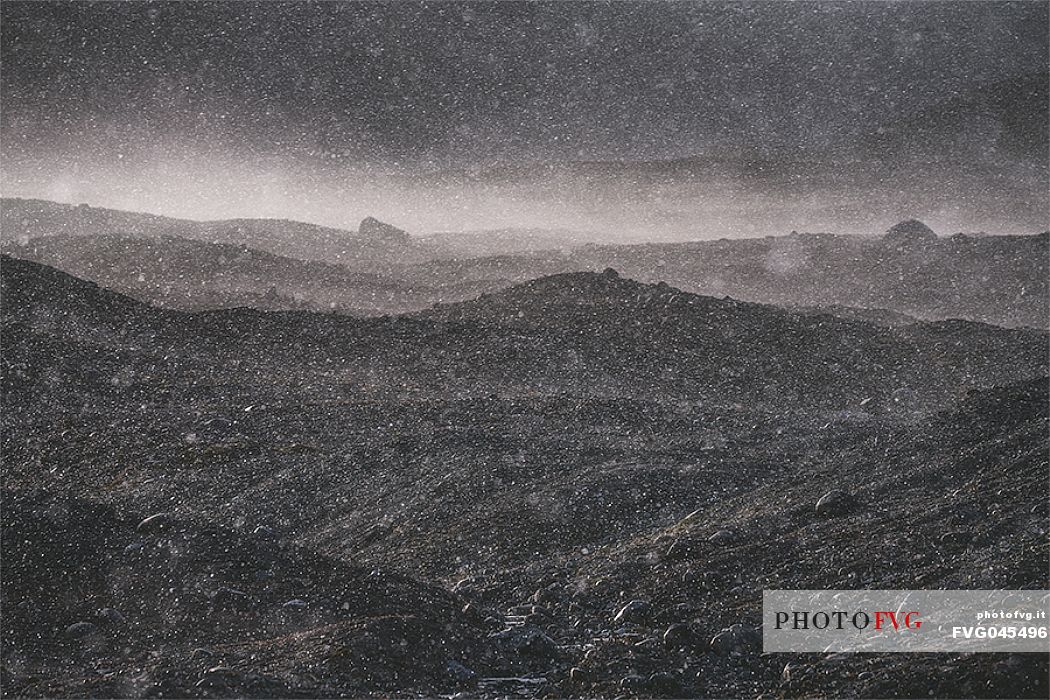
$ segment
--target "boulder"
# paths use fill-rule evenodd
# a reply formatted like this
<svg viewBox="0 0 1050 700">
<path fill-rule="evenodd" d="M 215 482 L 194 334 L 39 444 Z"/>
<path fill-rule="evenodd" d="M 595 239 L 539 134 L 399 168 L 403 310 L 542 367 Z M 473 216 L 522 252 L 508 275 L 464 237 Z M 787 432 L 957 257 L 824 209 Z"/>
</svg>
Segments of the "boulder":
<svg viewBox="0 0 1050 700">
<path fill-rule="evenodd" d="M 219 611 L 237 610 L 244 611 L 251 607 L 249 597 L 247 593 L 240 590 L 227 587 L 221 587 L 211 596 L 211 603 L 214 610 Z"/>
<path fill-rule="evenodd" d="M 716 532 L 709 537 L 708 538 L 708 542 L 717 545 L 723 545 L 728 544 L 735 540 L 735 534 L 730 530 L 723 529 Z"/>
<path fill-rule="evenodd" d="M 526 625 L 521 627 L 512 628 L 493 635 L 493 639 L 508 652 L 535 658 L 552 658 L 557 656 L 558 652 L 556 643 L 539 629 L 533 626 Z"/>
<path fill-rule="evenodd" d="M 935 232 L 922 222 L 914 219 L 910 219 L 899 223 L 890 228 L 885 234 L 884 239 L 887 243 L 898 245 L 918 244 L 938 240 Z"/>
<path fill-rule="evenodd" d="M 613 621 L 616 623 L 640 623 L 645 621 L 650 615 L 652 611 L 651 605 L 648 601 L 642 600 L 632 600 L 621 608 L 615 616 Z"/>
<path fill-rule="evenodd" d="M 136 530 L 141 533 L 152 533 L 161 531 L 169 527 L 172 522 L 172 513 L 162 512 L 150 516 L 144 519 L 137 525 Z"/>
<path fill-rule="evenodd" d="M 113 608 L 107 607 L 101 609 L 98 613 L 98 617 L 107 624 L 113 625 L 117 625 L 121 624 L 125 621 L 125 617 L 117 610 Z"/>
<path fill-rule="evenodd" d="M 849 494 L 842 490 L 834 489 L 824 494 L 816 503 L 815 508 L 817 514 L 823 516 L 830 516 L 843 515 L 853 510 L 856 504 L 854 498 Z"/>
<path fill-rule="evenodd" d="M 82 621 L 71 624 L 65 630 L 67 637 L 74 639 L 81 639 L 92 635 L 96 633 L 98 629 L 96 625 L 90 622 Z"/>
<path fill-rule="evenodd" d="M 755 628 L 742 624 L 735 624 L 715 634 L 710 643 L 711 650 L 718 655 L 741 654 L 761 648 L 761 635 Z"/>
<path fill-rule="evenodd" d="M 692 639 L 692 632 L 688 624 L 676 623 L 669 626 L 664 633 L 662 638 L 664 643 L 668 648 L 675 649 L 683 648 L 689 645 Z"/>
<path fill-rule="evenodd" d="M 459 662 L 454 660 L 449 660 L 446 665 L 446 675 L 457 684 L 464 685 L 475 683 L 478 676 L 476 672 Z"/>
</svg>

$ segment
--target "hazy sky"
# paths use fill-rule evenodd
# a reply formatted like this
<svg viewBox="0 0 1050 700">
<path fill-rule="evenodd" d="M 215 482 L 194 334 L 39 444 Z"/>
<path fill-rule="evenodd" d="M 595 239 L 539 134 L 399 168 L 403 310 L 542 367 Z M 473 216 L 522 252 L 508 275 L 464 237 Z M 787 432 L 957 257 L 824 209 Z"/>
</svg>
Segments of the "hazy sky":
<svg viewBox="0 0 1050 700">
<path fill-rule="evenodd" d="M 1047 213 L 1046 73 L 1050 16 L 1047 2 L 747 3 L 25 3 L 4 1 L 2 11 L 2 171 L 4 195 L 36 196 L 195 217 L 278 216 L 349 226 L 370 213 L 418 230 L 534 224 L 672 235 L 730 235 L 809 227 L 878 228 L 900 214 L 922 215 L 945 227 L 1039 228 Z M 574 168 L 572 161 L 648 161 L 696 157 L 689 168 Z"/>
</svg>

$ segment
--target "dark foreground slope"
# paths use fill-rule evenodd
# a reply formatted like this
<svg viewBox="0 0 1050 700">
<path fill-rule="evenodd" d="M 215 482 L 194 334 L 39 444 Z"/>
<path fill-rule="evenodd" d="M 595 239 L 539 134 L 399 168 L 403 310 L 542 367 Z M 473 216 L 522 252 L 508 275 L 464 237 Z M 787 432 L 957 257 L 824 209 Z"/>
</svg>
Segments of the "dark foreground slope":
<svg viewBox="0 0 1050 700">
<path fill-rule="evenodd" d="M 280 534 L 245 521 L 240 536 L 173 521 L 136 529 L 137 516 L 120 516 L 109 506 L 5 492 L 4 686 L 17 696 L 327 696 L 471 690 L 482 695 L 605 696 L 758 696 L 912 697 L 933 690 L 936 697 L 1046 697 L 1047 665 L 1043 655 L 762 655 L 754 632 L 762 587 L 942 587 L 1021 588 L 1045 585 L 1046 557 L 1045 453 L 1039 441 L 1047 429 L 1045 380 L 975 395 L 957 411 L 935 418 L 928 427 L 877 436 L 773 478 L 769 482 L 634 537 L 612 537 L 540 557 L 519 553 L 497 567 L 476 567 L 455 586 L 470 608 L 442 593 L 374 568 L 349 567 L 289 548 Z M 850 508 L 834 515 L 817 515 L 813 504 L 829 488 L 845 489 L 856 499 Z M 682 493 L 670 510 L 685 513 L 702 501 Z M 618 611 L 634 599 L 639 613 L 617 620 Z M 729 541 L 709 542 L 714 531 L 731 531 Z M 520 522 L 516 534 L 528 538 L 529 522 Z"/>
<path fill-rule="evenodd" d="M 777 475 L 756 488 L 638 538 L 610 545 L 587 558 L 576 557 L 576 573 L 559 584 L 597 601 L 643 599 L 650 610 L 630 631 L 643 637 L 660 634 L 672 624 L 687 623 L 689 644 L 701 645 L 734 624 L 759 631 L 762 589 L 1046 589 L 1048 565 L 1046 477 L 1049 464 L 1046 447 L 1048 393 L 1046 377 L 1036 381 L 973 394 L 956 410 L 936 416 L 924 425 L 890 434 L 876 432 L 846 448 Z M 695 663 L 689 655 L 654 645 L 627 664 L 622 660 L 629 636 L 598 641 L 599 651 L 581 661 L 587 679 L 609 678 L 611 668 L 642 674 L 642 684 L 655 682 L 649 674 L 671 668 L 680 694 L 750 695 L 771 688 L 783 696 L 946 697 L 1039 696 L 1048 692 L 1046 655 L 760 655 L 760 638 L 743 636 L 720 655 Z M 849 496 L 848 504 L 836 513 L 818 514 L 816 500 L 835 489 Z M 599 694 L 615 692 L 611 684 L 595 681 Z M 711 540 L 719 530 L 730 534 Z M 617 607 L 606 603 L 605 615 Z"/>
<path fill-rule="evenodd" d="M 469 692 L 492 696 L 913 696 L 936 674 L 938 696 L 1043 697 L 1046 657 L 1001 655 L 897 657 L 760 656 L 754 632 L 763 587 L 1044 587 L 1047 565 L 1045 501 L 1047 335 L 964 322 L 918 323 L 894 328 L 687 294 L 666 286 L 639 284 L 610 273 L 558 276 L 414 317 L 355 319 L 323 313 L 232 311 L 186 314 L 148 307 L 45 267 L 3 259 L 4 408 L 2 441 L 5 488 L 4 681 L 23 695 L 397 695 Z M 127 628 L 98 627 L 98 645 L 66 642 L 65 628 L 106 606 L 119 610 Z M 849 493 L 849 508 L 818 517 L 814 503 L 832 488 Z M 173 511 L 177 529 L 136 533 L 140 517 Z M 58 596 L 56 571 L 71 567 L 77 596 Z M 188 658 L 195 645 L 215 651 L 215 662 Z M 615 617 L 633 599 L 643 600 L 639 615 Z M 130 657 L 116 656 L 110 639 L 127 640 Z M 8 550 L 20 562 L 8 578 Z"/>
<path fill-rule="evenodd" d="M 4 696 L 46 697 L 358 696 L 377 692 L 454 690 L 456 683 L 448 671 L 449 660 L 478 655 L 487 630 L 478 616 L 462 612 L 463 602 L 445 592 L 378 569 L 347 565 L 291 548 L 265 527 L 230 532 L 194 526 L 162 513 L 142 521 L 125 510 L 81 500 L 4 491 L 3 496 Z"/>
<path fill-rule="evenodd" d="M 785 454 L 792 467 L 770 472 L 755 488 L 726 494 L 711 505 L 691 496 L 675 500 L 666 524 L 633 538 L 610 538 L 591 547 L 566 549 L 552 561 L 538 556 L 518 569 L 479 573 L 460 584 L 467 597 L 485 601 L 508 597 L 521 603 L 544 632 L 560 642 L 565 655 L 545 669 L 557 694 L 586 696 L 755 697 L 1041 697 L 1047 693 L 1047 656 L 1038 654 L 915 655 L 761 654 L 761 590 L 767 589 L 1045 588 L 1048 565 L 1046 483 L 1047 380 L 1043 379 L 973 394 L 957 409 L 905 430 L 868 430 L 854 442 L 816 450 L 804 458 Z M 816 501 L 833 490 L 842 490 L 849 504 L 835 513 L 817 513 Z M 704 475 L 709 490 L 726 484 L 724 475 Z"/>
</svg>

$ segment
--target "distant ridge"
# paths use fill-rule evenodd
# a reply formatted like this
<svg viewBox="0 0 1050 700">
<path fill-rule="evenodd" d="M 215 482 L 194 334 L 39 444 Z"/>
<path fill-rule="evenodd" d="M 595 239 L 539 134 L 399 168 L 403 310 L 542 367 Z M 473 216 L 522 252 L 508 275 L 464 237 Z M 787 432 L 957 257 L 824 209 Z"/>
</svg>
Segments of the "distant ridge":
<svg viewBox="0 0 1050 700">
<path fill-rule="evenodd" d="M 494 240 L 484 240 L 484 233 L 416 238 L 377 220 L 363 222 L 364 233 L 282 221 L 245 219 L 220 222 L 196 222 L 33 200 L 2 200 L 4 249 L 53 232 L 73 239 L 106 235 L 155 239 L 167 236 L 245 247 L 289 258 L 337 263 L 358 272 L 377 274 L 407 288 L 437 290 L 428 301 L 453 302 L 555 273 L 615 268 L 630 278 L 646 282 L 662 280 L 685 291 L 793 308 L 814 308 L 849 318 L 860 317 L 844 308 L 875 309 L 924 320 L 959 318 L 1010 327 L 1046 328 L 1050 288 L 1049 235 L 937 235 L 919 221 L 901 222 L 884 237 L 824 233 L 666 243 L 543 247 L 557 243 L 547 236 L 518 231 L 496 231 Z M 397 313 L 430 305 L 417 299 L 383 294 L 370 306 L 377 312 Z M 311 291 L 303 296 L 307 302 L 331 303 Z M 65 253 L 50 260 L 61 267 Z M 246 305 L 260 304 L 256 298 L 246 298 Z"/>
<path fill-rule="evenodd" d="M 142 237 L 108 234 L 90 235 L 61 235 L 32 238 L 25 244 L 4 244 L 3 251 L 24 259 L 46 264 L 144 301 L 165 307 L 189 310 L 246 306 L 271 310 L 288 309 L 309 309 L 371 314 L 424 308 L 438 299 L 432 289 L 334 263 L 301 259 L 269 253 L 241 244 L 214 243 L 174 236 Z"/>
<path fill-rule="evenodd" d="M 152 238 L 169 235 L 215 243 L 244 245 L 278 255 L 303 259 L 345 263 L 382 264 L 404 260 L 411 261 L 419 257 L 409 237 L 385 235 L 375 238 L 354 231 L 283 219 L 237 219 L 200 221 L 81 205 L 71 205 L 36 199 L 3 198 L 0 202 L 0 232 L 5 243 L 25 243 L 31 238 L 59 235 L 79 236 L 109 234 Z"/>
</svg>

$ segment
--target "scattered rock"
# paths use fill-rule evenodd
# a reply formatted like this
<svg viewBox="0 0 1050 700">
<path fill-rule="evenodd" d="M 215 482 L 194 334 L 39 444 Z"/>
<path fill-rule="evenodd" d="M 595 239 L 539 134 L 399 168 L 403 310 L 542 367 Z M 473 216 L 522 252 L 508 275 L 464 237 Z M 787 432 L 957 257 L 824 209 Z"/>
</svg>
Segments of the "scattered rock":
<svg viewBox="0 0 1050 700">
<path fill-rule="evenodd" d="M 662 638 L 664 643 L 668 648 L 675 649 L 683 648 L 689 645 L 692 639 L 692 632 L 688 625 L 681 623 L 676 623 L 669 626 L 664 633 Z"/>
<path fill-rule="evenodd" d="M 530 602 L 531 602 L 538 606 L 544 606 L 558 602 L 558 595 L 548 588 L 542 588 L 536 590 L 530 598 Z"/>
<path fill-rule="evenodd" d="M 700 517 L 703 513 L 705 509 L 697 509 L 691 512 L 678 521 L 677 526 L 680 526 L 692 523 L 698 521 Z"/>
<path fill-rule="evenodd" d="M 108 624 L 113 625 L 121 624 L 126 621 L 124 615 L 114 608 L 107 607 L 102 609 L 98 612 L 98 617 Z"/>
<path fill-rule="evenodd" d="M 247 593 L 240 590 L 227 587 L 221 587 L 215 592 L 211 598 L 212 607 L 216 610 L 246 610 L 249 606 L 249 598 Z"/>
<path fill-rule="evenodd" d="M 196 686 L 199 687 L 207 687 L 224 686 L 236 680 L 239 676 L 238 672 L 233 668 L 222 666 L 216 666 L 206 670 L 202 675 Z"/>
<path fill-rule="evenodd" d="M 657 672 L 650 675 L 647 681 L 646 686 L 647 691 L 662 697 L 679 697 L 682 695 L 680 682 L 677 675 L 667 672 Z"/>
<path fill-rule="evenodd" d="M 172 522 L 172 513 L 162 512 L 150 516 L 144 519 L 137 525 L 136 530 L 141 533 L 153 533 L 161 531 L 169 527 Z"/>
<path fill-rule="evenodd" d="M 730 543 L 735 540 L 735 535 L 733 531 L 724 529 L 716 532 L 709 537 L 708 537 L 707 541 L 716 545 L 724 545 Z"/>
<path fill-rule="evenodd" d="M 71 624 L 67 627 L 65 632 L 68 637 L 74 639 L 81 639 L 95 634 L 98 630 L 97 626 L 90 622 L 82 621 Z"/>
<path fill-rule="evenodd" d="M 276 534 L 274 530 L 264 525 L 258 525 L 253 531 L 253 535 L 261 538 L 270 539 L 274 538 Z"/>
<path fill-rule="evenodd" d="M 449 660 L 446 665 L 446 673 L 452 680 L 458 684 L 471 684 L 477 681 L 477 673 L 471 669 L 459 662 L 454 660 Z"/>
<path fill-rule="evenodd" d="M 557 645 L 552 639 L 536 627 L 530 626 L 523 626 L 506 630 L 493 636 L 495 640 L 510 652 L 536 658 L 552 658 L 557 656 Z"/>
<path fill-rule="evenodd" d="M 633 692 L 638 692 L 644 690 L 647 681 L 641 676 L 636 674 L 631 674 L 622 678 L 619 684 L 622 689 Z"/>
<path fill-rule="evenodd" d="M 728 628 L 724 629 L 714 636 L 710 642 L 711 650 L 719 655 L 742 654 L 761 646 L 761 635 L 755 628 L 741 624 L 734 624 Z"/>
<path fill-rule="evenodd" d="M 548 618 L 543 615 L 533 613 L 525 616 L 523 620 L 524 624 L 529 625 L 540 626 L 545 624 L 548 622 Z"/>
<path fill-rule="evenodd" d="M 615 616 L 613 621 L 616 623 L 641 623 L 648 619 L 651 614 L 652 610 L 651 604 L 647 601 L 643 600 L 632 600 L 620 609 Z"/>
<path fill-rule="evenodd" d="M 852 654 L 844 652 L 837 653 L 831 654 L 822 659 L 820 663 L 827 664 L 840 664 L 849 661 L 856 657 Z"/>
<path fill-rule="evenodd" d="M 937 539 L 941 544 L 952 547 L 964 545 L 972 538 L 972 534 L 965 532 L 953 531 L 944 533 Z"/>
<path fill-rule="evenodd" d="M 466 577 L 456 582 L 452 587 L 452 592 L 457 593 L 465 593 L 474 589 L 478 581 L 475 577 Z"/>
</svg>

